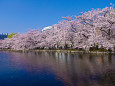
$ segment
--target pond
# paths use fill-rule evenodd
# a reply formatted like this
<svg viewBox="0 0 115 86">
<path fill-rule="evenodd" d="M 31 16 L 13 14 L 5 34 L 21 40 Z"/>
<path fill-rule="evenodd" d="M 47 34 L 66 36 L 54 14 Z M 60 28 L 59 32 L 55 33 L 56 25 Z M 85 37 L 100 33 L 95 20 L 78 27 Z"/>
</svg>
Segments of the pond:
<svg viewBox="0 0 115 86">
<path fill-rule="evenodd" d="M 16 52 L 0 51 L 0 86 L 115 86 L 115 55 L 113 54 L 92 54 L 78 53 L 74 53 L 54 52 Z"/>
</svg>

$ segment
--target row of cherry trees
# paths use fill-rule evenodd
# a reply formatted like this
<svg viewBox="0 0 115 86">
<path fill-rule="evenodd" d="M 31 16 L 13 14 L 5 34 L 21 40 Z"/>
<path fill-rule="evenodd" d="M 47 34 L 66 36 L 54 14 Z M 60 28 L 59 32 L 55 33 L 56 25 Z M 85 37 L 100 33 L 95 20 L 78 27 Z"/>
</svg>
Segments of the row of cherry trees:
<svg viewBox="0 0 115 86">
<path fill-rule="evenodd" d="M 92 47 L 99 46 L 97 47 L 102 48 L 114 50 L 115 44 L 115 9 L 112 7 L 105 7 L 107 8 L 99 9 L 93 9 L 90 11 L 83 13 L 82 12 L 80 16 L 71 17 L 67 16 L 68 17 L 62 17 L 65 19 L 59 22 L 59 23 L 52 26 L 52 29 L 44 31 L 34 30 L 32 30 L 24 34 L 18 34 L 12 37 L 13 38 L 8 38 L 4 40 L 0 40 L 0 48 L 5 49 L 23 50 L 26 49 L 63 49 L 69 48 L 73 49 L 78 48 L 88 50 Z"/>
</svg>

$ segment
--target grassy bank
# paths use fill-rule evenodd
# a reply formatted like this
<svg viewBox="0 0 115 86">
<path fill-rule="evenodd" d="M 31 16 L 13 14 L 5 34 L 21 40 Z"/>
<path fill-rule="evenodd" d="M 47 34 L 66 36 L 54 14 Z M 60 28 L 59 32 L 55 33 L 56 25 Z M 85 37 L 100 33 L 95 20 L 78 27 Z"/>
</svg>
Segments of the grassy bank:
<svg viewBox="0 0 115 86">
<path fill-rule="evenodd" d="M 61 50 L 57 49 L 51 49 L 53 50 L 49 49 L 42 49 L 28 50 L 19 50 L 5 49 L 0 49 L 0 51 L 6 51 L 19 52 L 27 52 L 31 51 L 36 52 L 58 52 L 71 53 L 102 53 L 100 54 L 105 53 L 110 53 L 115 54 L 115 52 L 109 51 L 105 51 L 97 50 L 93 51 L 95 50 L 91 51 L 80 50 L 72 49 L 59 49 Z"/>
</svg>

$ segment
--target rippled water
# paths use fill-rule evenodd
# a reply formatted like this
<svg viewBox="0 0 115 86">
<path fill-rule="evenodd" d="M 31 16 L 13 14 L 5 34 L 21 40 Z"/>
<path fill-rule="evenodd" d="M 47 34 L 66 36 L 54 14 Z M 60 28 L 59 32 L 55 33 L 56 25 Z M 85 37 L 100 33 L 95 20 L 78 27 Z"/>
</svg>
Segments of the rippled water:
<svg viewBox="0 0 115 86">
<path fill-rule="evenodd" d="M 115 55 L 107 54 L 88 54 L 76 53 L 50 52 L 25 52 L 27 53 L 19 52 L 11 52 L 1 51 L 0 54 L 0 86 L 115 86 Z"/>
</svg>

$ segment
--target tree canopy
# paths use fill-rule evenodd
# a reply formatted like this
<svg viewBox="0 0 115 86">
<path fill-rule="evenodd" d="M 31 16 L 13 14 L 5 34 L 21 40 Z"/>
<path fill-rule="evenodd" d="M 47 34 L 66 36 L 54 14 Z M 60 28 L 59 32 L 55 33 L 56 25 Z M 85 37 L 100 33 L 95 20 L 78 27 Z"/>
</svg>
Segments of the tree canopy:
<svg viewBox="0 0 115 86">
<path fill-rule="evenodd" d="M 17 50 L 30 49 L 64 49 L 68 48 L 73 49 L 79 49 L 90 50 L 90 48 L 94 47 L 103 48 L 109 50 L 111 49 L 113 51 L 115 48 L 115 9 L 112 7 L 106 7 L 102 9 L 92 9 L 91 11 L 85 12 L 78 16 L 71 17 L 67 16 L 68 17 L 62 17 L 65 19 L 56 24 L 52 25 L 52 29 L 47 30 L 43 31 L 35 30 L 30 31 L 24 34 L 12 34 L 5 40 L 0 41 L 0 48 L 6 49 L 10 48 L 11 49 Z"/>
<path fill-rule="evenodd" d="M 9 34 L 7 38 L 11 38 L 18 33 L 11 33 L 10 36 Z"/>
</svg>

